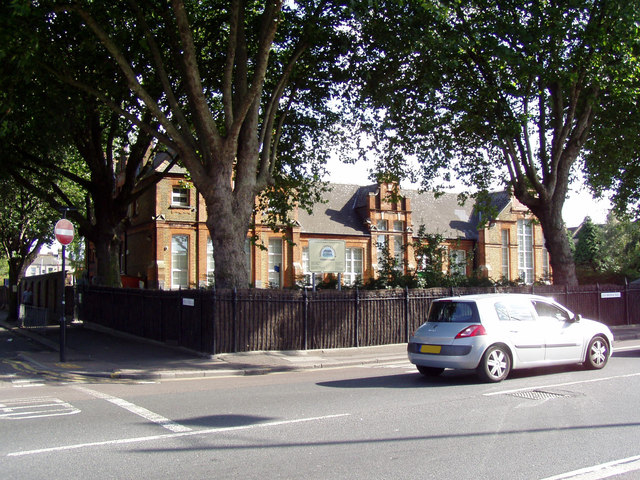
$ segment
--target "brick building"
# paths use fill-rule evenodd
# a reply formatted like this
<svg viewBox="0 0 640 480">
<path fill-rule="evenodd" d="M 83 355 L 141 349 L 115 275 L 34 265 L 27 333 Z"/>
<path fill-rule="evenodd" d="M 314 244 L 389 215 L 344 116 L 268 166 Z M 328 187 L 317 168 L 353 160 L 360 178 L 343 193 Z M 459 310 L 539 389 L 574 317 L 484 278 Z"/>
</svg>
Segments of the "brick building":
<svg viewBox="0 0 640 480">
<path fill-rule="evenodd" d="M 255 218 L 255 230 L 249 233 L 263 249 L 247 240 L 245 245 L 246 263 L 252 288 L 288 288 L 300 283 L 310 284 L 312 275 L 309 268 L 309 240 L 344 240 L 345 271 L 341 276 L 342 284 L 351 285 L 359 278 L 365 282 L 377 274 L 383 245 L 403 268 L 413 270 L 417 266 L 412 246 L 420 226 L 424 225 L 426 232 L 440 235 L 446 239 L 444 245 L 448 254 L 443 265 L 445 269 L 467 275 L 476 270 L 493 279 L 505 278 L 515 280 L 522 276 L 529 283 L 549 276 L 549 264 L 540 227 L 525 207 L 503 192 L 494 194 L 492 198 L 498 215 L 482 227 L 471 201 L 460 207 L 456 194 L 437 195 L 401 189 L 395 203 L 389 195 L 395 185 L 383 183 L 366 186 L 335 184 L 325 197 L 326 203 L 317 203 L 311 214 L 302 210 L 293 212 L 294 226 L 276 234 L 261 222 L 259 211 Z M 205 223 L 206 211 L 203 201 L 180 168 L 175 167 L 170 175 L 143 196 L 132 208 L 131 224 L 126 233 L 121 264 L 125 276 L 143 278 L 148 288 L 165 289 L 190 288 L 211 284 L 214 270 L 212 246 Z"/>
</svg>

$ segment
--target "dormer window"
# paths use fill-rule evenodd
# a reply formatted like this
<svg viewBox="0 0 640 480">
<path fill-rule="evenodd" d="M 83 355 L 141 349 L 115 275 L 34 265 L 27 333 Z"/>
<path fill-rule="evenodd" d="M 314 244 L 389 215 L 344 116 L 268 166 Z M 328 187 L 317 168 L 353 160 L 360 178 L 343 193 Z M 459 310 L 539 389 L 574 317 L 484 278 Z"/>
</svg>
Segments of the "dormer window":
<svg viewBox="0 0 640 480">
<path fill-rule="evenodd" d="M 189 191 L 187 188 L 177 187 L 173 187 L 172 194 L 172 200 L 171 205 L 175 207 L 189 207 Z"/>
</svg>

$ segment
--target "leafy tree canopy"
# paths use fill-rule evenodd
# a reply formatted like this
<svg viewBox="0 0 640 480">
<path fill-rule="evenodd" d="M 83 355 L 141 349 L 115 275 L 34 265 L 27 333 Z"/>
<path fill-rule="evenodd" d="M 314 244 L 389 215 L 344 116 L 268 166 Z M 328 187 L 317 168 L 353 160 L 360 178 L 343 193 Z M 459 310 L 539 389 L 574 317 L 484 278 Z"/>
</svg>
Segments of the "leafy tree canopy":
<svg viewBox="0 0 640 480">
<path fill-rule="evenodd" d="M 178 155 L 205 201 L 216 264 L 216 286 L 247 286 L 246 272 L 241 263 L 243 248 L 257 196 L 269 196 L 271 211 L 284 213 L 285 206 L 306 205 L 318 197 L 314 187 L 322 171 L 322 164 L 329 154 L 327 146 L 341 138 L 336 111 L 331 102 L 339 85 L 349 77 L 342 58 L 349 49 L 353 38 L 348 2 L 299 0 L 294 2 L 241 0 L 196 2 L 191 0 L 111 2 L 77 2 L 50 0 L 36 3 L 15 0 L 11 20 L 20 30 L 24 45 L 10 54 L 23 64 L 35 63 L 59 80 L 100 101 L 142 133 L 156 139 Z M 26 32 L 36 32 L 31 40 Z"/>
<path fill-rule="evenodd" d="M 488 189 L 502 183 L 538 217 L 543 229 L 556 283 L 576 283 L 575 268 L 560 214 L 572 174 L 584 157 L 586 143 L 606 142 L 602 129 L 591 129 L 598 119 L 632 113 L 628 95 L 639 87 L 638 62 L 640 3 L 636 0 L 626 2 L 581 0 L 569 3 L 483 0 L 443 1 L 378 2 L 377 9 L 362 12 L 363 37 L 369 44 L 353 62 L 364 67 L 357 77 L 365 79 L 354 101 L 363 126 L 368 127 L 381 164 L 401 172 L 400 176 L 418 175 L 426 188 L 440 175 L 451 181 L 450 171 L 472 189 Z M 409 160 L 417 161 L 418 168 L 412 168 Z"/>
</svg>

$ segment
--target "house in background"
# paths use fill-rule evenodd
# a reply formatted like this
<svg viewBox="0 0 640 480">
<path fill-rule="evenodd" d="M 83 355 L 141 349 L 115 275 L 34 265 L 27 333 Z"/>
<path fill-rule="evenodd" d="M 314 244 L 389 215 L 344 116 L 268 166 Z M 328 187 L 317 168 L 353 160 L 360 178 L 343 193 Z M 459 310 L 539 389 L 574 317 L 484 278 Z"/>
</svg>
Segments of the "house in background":
<svg viewBox="0 0 640 480">
<path fill-rule="evenodd" d="M 471 201 L 460 207 L 456 194 L 435 195 L 431 193 L 400 189 L 397 197 L 390 196 L 395 184 L 382 183 L 368 186 L 334 184 L 325 196 L 326 202 L 316 204 L 311 213 L 295 209 L 292 214 L 293 226 L 277 234 L 262 222 L 260 212 L 255 212 L 254 229 L 248 235 L 245 245 L 246 264 L 252 288 L 286 288 L 310 282 L 309 257 L 309 241 L 316 239 L 345 241 L 345 272 L 341 275 L 343 284 L 350 285 L 360 279 L 364 282 L 376 276 L 385 247 L 404 269 L 415 270 L 416 261 L 412 246 L 422 225 L 427 233 L 442 235 L 448 254 L 443 267 L 448 271 L 469 275 L 475 270 L 490 278 L 516 280 L 521 277 L 528 283 L 550 276 L 549 263 L 540 226 L 525 207 L 505 193 L 494 193 L 493 200 L 497 216 L 482 225 Z M 206 212 L 203 200 L 196 190 L 186 179 L 186 171 L 175 166 L 169 175 L 147 192 L 132 206 L 131 223 L 125 234 L 121 265 L 124 276 L 143 279 L 148 288 L 170 289 L 191 288 L 210 284 L 215 269 L 212 244 L 205 222 Z M 250 242 L 249 237 L 254 237 L 261 248 Z"/>
<path fill-rule="evenodd" d="M 39 253 L 34 261 L 30 265 L 25 272 L 25 276 L 29 277 L 32 276 L 36 276 L 54 272 L 60 272 L 62 268 L 61 261 L 57 253 L 49 252 L 51 253 Z"/>
</svg>

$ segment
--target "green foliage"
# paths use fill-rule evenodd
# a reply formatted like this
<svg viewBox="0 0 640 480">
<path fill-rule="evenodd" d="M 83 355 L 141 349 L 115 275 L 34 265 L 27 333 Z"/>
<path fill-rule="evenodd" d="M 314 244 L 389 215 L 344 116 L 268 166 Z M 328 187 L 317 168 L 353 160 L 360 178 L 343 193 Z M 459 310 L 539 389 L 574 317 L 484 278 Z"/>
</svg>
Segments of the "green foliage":
<svg viewBox="0 0 640 480">
<path fill-rule="evenodd" d="M 36 256 L 41 246 L 50 243 L 53 239 L 53 229 L 58 213 L 52 210 L 26 189 L 9 179 L 0 179 L 0 198 L 5 199 L 0 206 L 0 256 L 6 259 L 8 266 L 9 279 L 12 285 L 16 285 L 23 275 L 27 267 Z M 37 183 L 41 180 L 32 177 L 31 182 Z"/>
<path fill-rule="evenodd" d="M 603 238 L 601 252 L 601 264 L 604 271 L 615 272 L 625 277 L 630 280 L 634 280 L 640 277 L 640 220 L 633 220 L 626 218 L 619 220 L 610 214 L 604 227 L 602 235 Z"/>
<path fill-rule="evenodd" d="M 361 81 L 354 104 L 364 127 L 369 130 L 381 171 L 394 170 L 399 177 L 419 175 L 424 188 L 449 185 L 455 175 L 472 191 L 483 191 L 503 184 L 536 215 L 542 225 L 554 268 L 554 281 L 573 283 L 570 252 L 561 224 L 561 212 L 572 172 L 589 140 L 592 151 L 599 144 L 613 156 L 621 154 L 627 165 L 637 164 L 639 144 L 630 138 L 638 138 L 638 92 L 640 0 L 625 2 L 580 0 L 573 2 L 506 2 L 475 0 L 445 0 L 438 2 L 377 2 L 373 8 L 363 7 L 360 18 L 365 46 L 352 57 Z M 632 118 L 624 132 L 610 142 L 608 136 L 621 116 Z M 609 128 L 591 128 L 592 123 L 607 119 Z M 608 178 L 620 179 L 615 162 Z"/>
<path fill-rule="evenodd" d="M 586 217 L 578 234 L 575 249 L 574 258 L 577 266 L 587 267 L 597 272 L 601 268 L 602 234 L 601 229 L 593 223 L 590 217 Z"/>
</svg>

